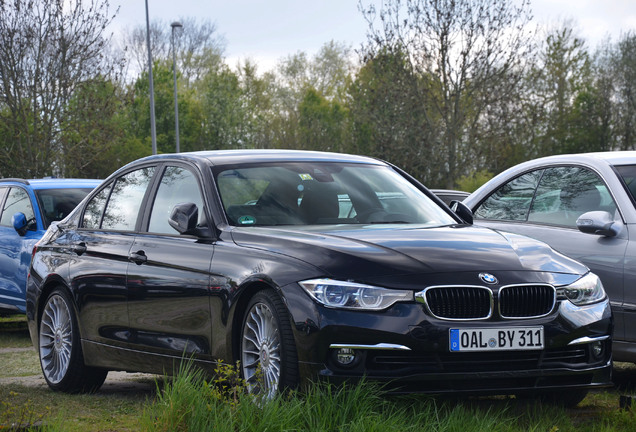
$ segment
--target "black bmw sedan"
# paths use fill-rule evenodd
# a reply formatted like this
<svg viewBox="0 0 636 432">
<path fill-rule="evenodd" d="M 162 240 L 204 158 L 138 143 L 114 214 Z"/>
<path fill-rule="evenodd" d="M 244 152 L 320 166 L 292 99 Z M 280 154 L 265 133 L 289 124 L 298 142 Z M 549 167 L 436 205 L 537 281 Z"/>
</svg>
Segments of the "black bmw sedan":
<svg viewBox="0 0 636 432">
<path fill-rule="evenodd" d="M 567 404 L 577 404 L 590 388 L 610 385 L 612 316 L 602 284 L 586 267 L 529 238 L 471 226 L 469 213 L 460 203 L 456 214 L 413 178 L 391 164 L 365 157 L 320 152 L 236 150 L 151 156 L 126 165 L 103 182 L 66 219 L 50 228 L 34 250 L 27 288 L 28 325 L 48 385 L 56 391 L 95 391 L 104 381 L 109 370 L 170 373 L 183 357 L 210 371 L 221 361 L 238 365 L 251 390 L 266 395 L 320 378 L 337 382 L 363 378 L 378 381 L 399 392 L 525 394 L 549 395 Z"/>
</svg>

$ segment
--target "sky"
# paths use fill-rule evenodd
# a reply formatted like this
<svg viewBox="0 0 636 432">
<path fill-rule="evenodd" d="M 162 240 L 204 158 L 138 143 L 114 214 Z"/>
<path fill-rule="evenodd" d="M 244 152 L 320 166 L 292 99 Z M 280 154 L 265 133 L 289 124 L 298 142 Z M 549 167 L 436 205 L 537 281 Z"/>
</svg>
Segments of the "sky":
<svg viewBox="0 0 636 432">
<path fill-rule="evenodd" d="M 147 0 L 150 20 L 161 20 L 167 25 L 184 17 L 193 17 L 209 20 L 215 24 L 218 32 L 225 38 L 227 63 L 233 65 L 239 60 L 250 59 L 257 62 L 261 71 L 272 69 L 280 59 L 301 51 L 311 55 L 316 54 L 323 45 L 331 40 L 357 48 L 365 41 L 367 25 L 358 8 L 358 0 L 192 0 Z M 542 24 L 555 24 L 570 19 L 579 36 L 584 38 L 592 49 L 609 36 L 614 42 L 629 31 L 636 32 L 636 0 L 531 0 L 534 22 Z M 116 35 L 124 29 L 146 25 L 145 0 L 110 0 L 111 7 L 121 7 L 113 23 L 113 31 Z"/>
</svg>

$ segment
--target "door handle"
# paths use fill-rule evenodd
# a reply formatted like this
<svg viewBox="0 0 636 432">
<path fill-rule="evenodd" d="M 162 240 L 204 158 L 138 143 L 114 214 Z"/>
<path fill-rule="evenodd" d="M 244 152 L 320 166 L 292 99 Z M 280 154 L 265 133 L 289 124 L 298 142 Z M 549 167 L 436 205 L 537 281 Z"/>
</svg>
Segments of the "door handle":
<svg viewBox="0 0 636 432">
<path fill-rule="evenodd" d="M 79 256 L 80 256 L 86 252 L 87 251 L 87 247 L 85 243 L 83 242 L 76 245 L 73 245 L 71 248 L 72 251 Z"/>
<path fill-rule="evenodd" d="M 129 255 L 129 260 L 133 262 L 138 265 L 141 265 L 147 262 L 147 256 L 146 256 L 144 251 L 140 250 Z"/>
</svg>

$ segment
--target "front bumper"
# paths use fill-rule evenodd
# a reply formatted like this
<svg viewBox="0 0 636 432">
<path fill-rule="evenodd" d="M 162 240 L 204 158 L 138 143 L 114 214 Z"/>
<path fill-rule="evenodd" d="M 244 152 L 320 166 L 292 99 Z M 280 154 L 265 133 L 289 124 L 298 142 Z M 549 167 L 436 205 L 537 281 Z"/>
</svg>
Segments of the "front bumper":
<svg viewBox="0 0 636 432">
<path fill-rule="evenodd" d="M 600 360 L 592 354 L 591 343 L 560 349 L 550 349 L 534 352 L 438 353 L 421 356 L 405 351 L 357 348 L 359 363 L 353 368 L 347 370 L 338 364 L 335 353 L 344 345 L 333 345 L 333 353 L 324 368 L 313 370 L 319 378 L 337 382 L 365 379 L 384 384 L 393 392 L 416 393 L 473 393 L 486 394 L 521 393 L 552 389 L 605 387 L 611 385 L 611 359 L 609 355 L 610 339 L 606 338 L 598 342 L 603 346 L 604 352 Z"/>
<path fill-rule="evenodd" d="M 287 300 L 295 325 L 294 331 L 299 357 L 301 377 L 309 380 L 324 379 L 334 382 L 353 381 L 363 379 L 384 384 L 393 392 L 501 394 L 517 394 L 555 389 L 611 387 L 611 345 L 612 317 L 608 300 L 579 308 L 566 301 L 561 301 L 551 314 L 543 317 L 519 320 L 492 319 L 471 322 L 442 320 L 431 317 L 419 303 L 399 303 L 385 311 L 375 313 L 329 309 L 291 294 Z M 466 327 L 505 328 L 515 326 L 540 326 L 544 328 L 545 346 L 543 350 L 518 351 L 450 352 L 449 329 Z M 356 357 L 346 365 L 338 361 L 338 353 L 350 354 Z"/>
</svg>

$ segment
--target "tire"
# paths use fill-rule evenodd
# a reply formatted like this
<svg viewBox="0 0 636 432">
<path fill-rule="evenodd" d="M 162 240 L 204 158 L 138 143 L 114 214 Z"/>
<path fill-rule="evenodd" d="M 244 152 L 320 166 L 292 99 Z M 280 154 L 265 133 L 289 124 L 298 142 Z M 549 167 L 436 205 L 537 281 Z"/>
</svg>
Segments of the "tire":
<svg viewBox="0 0 636 432">
<path fill-rule="evenodd" d="M 273 289 L 260 291 L 250 300 L 247 310 L 242 322 L 240 348 L 240 365 L 242 376 L 245 380 L 251 393 L 271 398 L 279 391 L 296 388 L 298 384 L 298 365 L 296 349 L 287 310 L 282 300 Z"/>
<path fill-rule="evenodd" d="M 84 363 L 79 332 L 72 301 L 66 290 L 56 289 L 47 298 L 39 324 L 38 339 L 40 363 L 45 380 L 52 390 L 68 393 L 82 393 L 93 392 L 99 389 L 105 380 L 108 370 L 88 367 Z"/>
</svg>

